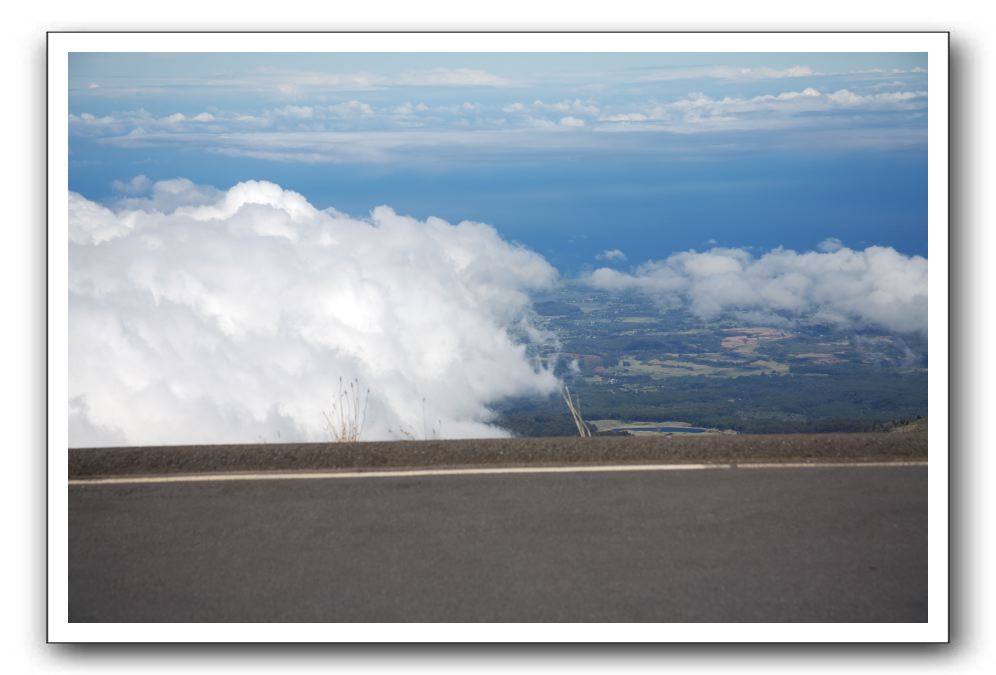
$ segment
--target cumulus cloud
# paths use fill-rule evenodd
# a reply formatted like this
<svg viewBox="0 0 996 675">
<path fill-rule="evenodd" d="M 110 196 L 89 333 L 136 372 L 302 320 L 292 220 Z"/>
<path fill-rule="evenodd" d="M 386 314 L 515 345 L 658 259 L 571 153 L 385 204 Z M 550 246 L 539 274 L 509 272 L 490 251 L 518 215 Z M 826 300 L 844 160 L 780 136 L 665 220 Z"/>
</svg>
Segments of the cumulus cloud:
<svg viewBox="0 0 996 675">
<path fill-rule="evenodd" d="M 97 134 L 107 132 L 116 132 L 128 124 L 131 120 L 126 121 L 110 115 L 98 116 L 87 112 L 83 112 L 79 114 L 70 114 L 68 118 L 71 132 L 86 134 Z"/>
<path fill-rule="evenodd" d="M 619 261 L 626 261 L 627 258 L 623 251 L 616 249 L 612 249 L 603 251 L 595 256 L 596 260 Z"/>
<path fill-rule="evenodd" d="M 927 260 L 918 256 L 905 256 L 888 247 L 872 247 L 859 251 L 844 247 L 834 240 L 827 240 L 822 252 L 799 253 L 779 248 L 757 258 L 744 249 L 715 248 L 705 252 L 692 251 L 677 253 L 663 260 L 650 261 L 627 273 L 607 268 L 596 269 L 585 280 L 594 287 L 612 291 L 634 290 L 648 295 L 665 307 L 686 306 L 701 318 L 713 318 L 726 314 L 761 321 L 806 319 L 843 327 L 866 326 L 901 332 L 927 332 Z"/>
<path fill-rule="evenodd" d="M 153 182 L 144 176 L 138 176 L 127 182 L 115 181 L 113 185 L 116 190 L 127 195 L 116 200 L 113 204 L 115 211 L 153 211 L 163 213 L 169 213 L 183 206 L 203 205 L 217 200 L 222 193 L 213 187 L 198 185 L 187 179 L 180 178 Z"/>
<path fill-rule="evenodd" d="M 551 338 L 532 325 L 528 292 L 553 285 L 557 273 L 540 255 L 503 240 L 489 225 L 467 222 L 454 225 L 433 217 L 421 222 L 380 206 L 362 220 L 312 206 L 303 196 L 270 183 L 249 181 L 222 192 L 180 179 L 153 184 L 148 197 L 128 197 L 105 206 L 70 192 L 69 236 L 70 445 L 327 440 L 321 411 L 330 409 L 340 380 L 358 379 L 370 392 L 364 440 L 422 436 L 426 428 L 446 437 L 504 436 L 492 423 L 491 405 L 509 396 L 550 394 L 557 380 L 530 357 L 529 344 Z"/>
<path fill-rule="evenodd" d="M 560 119 L 558 123 L 562 126 L 571 127 L 581 127 L 585 126 L 585 122 L 581 119 L 571 116 L 567 116 Z"/>
<path fill-rule="evenodd" d="M 819 251 L 826 253 L 830 253 L 838 251 L 845 247 L 840 239 L 834 237 L 830 237 L 820 242 L 817 247 Z"/>
<path fill-rule="evenodd" d="M 116 180 L 112 182 L 112 188 L 117 192 L 130 195 L 141 194 L 150 190 L 153 184 L 149 178 L 143 175 L 138 175 L 126 181 Z"/>
</svg>

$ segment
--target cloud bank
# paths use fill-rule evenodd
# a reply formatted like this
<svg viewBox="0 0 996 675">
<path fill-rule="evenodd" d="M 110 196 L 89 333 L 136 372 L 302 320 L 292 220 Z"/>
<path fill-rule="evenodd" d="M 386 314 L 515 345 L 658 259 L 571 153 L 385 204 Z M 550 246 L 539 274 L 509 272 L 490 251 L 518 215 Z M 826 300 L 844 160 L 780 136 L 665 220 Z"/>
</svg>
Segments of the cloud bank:
<svg viewBox="0 0 996 675">
<path fill-rule="evenodd" d="M 557 386 L 552 374 L 533 363 L 526 344 L 550 338 L 533 327 L 528 291 L 550 287 L 557 272 L 538 254 L 502 240 L 491 226 L 469 222 L 453 225 L 434 217 L 422 222 L 379 206 L 366 221 L 314 207 L 301 196 L 271 183 L 248 181 L 223 192 L 179 180 L 149 184 L 141 178 L 118 186 L 122 199 L 108 207 L 70 192 L 69 235 L 70 442 L 72 446 L 327 440 L 321 412 L 329 410 L 340 383 L 357 378 L 370 392 L 363 440 L 426 436 L 479 437 L 506 435 L 491 423 L 490 405 L 508 396 L 550 394 Z"/>
<path fill-rule="evenodd" d="M 681 252 L 662 260 L 647 262 L 629 273 L 601 267 L 586 277 L 587 284 L 605 291 L 641 291 L 664 307 L 686 306 L 699 317 L 707 319 L 731 313 L 745 319 L 764 322 L 810 320 L 843 327 L 875 327 L 892 331 L 927 333 L 927 260 L 918 256 L 907 257 L 888 247 L 872 247 L 859 251 L 843 247 L 839 241 L 830 239 L 821 244 L 821 252 L 800 253 L 779 248 L 757 258 L 744 249 L 714 248 L 705 252 Z"/>
<path fill-rule="evenodd" d="M 698 91 L 666 102 L 642 96 L 621 98 L 512 101 L 500 94 L 471 98 L 480 93 L 471 83 L 489 79 L 475 70 L 450 70 L 413 74 L 404 98 L 345 98 L 335 101 L 305 99 L 261 110 L 191 107 L 185 110 L 156 115 L 144 109 L 119 110 L 99 115 L 83 112 L 68 114 L 70 136 L 117 149 L 137 149 L 190 147 L 215 154 L 284 162 L 315 163 L 359 162 L 376 164 L 472 157 L 476 163 L 483 154 L 590 150 L 658 153 L 675 150 L 675 136 L 754 135 L 754 142 L 770 148 L 773 138 L 804 140 L 804 147 L 910 147 L 925 143 L 927 89 L 875 92 L 845 89 L 828 90 L 806 87 L 750 96 L 711 96 Z M 431 95 L 433 81 L 467 85 L 468 99 L 458 105 L 451 100 L 432 104 L 408 100 L 410 94 Z M 744 143 L 744 138 L 722 138 L 719 147 L 728 149 L 731 142 Z M 757 133 L 775 135 L 758 142 Z"/>
</svg>

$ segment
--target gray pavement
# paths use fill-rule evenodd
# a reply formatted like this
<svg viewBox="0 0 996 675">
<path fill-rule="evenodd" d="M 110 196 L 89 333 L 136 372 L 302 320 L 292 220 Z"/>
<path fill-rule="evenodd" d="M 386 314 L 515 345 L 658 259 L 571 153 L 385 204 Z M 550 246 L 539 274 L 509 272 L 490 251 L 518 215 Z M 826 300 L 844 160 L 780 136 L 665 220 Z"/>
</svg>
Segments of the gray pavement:
<svg viewBox="0 0 996 675">
<path fill-rule="evenodd" d="M 497 475 L 118 485 L 74 485 L 69 488 L 69 613 L 71 621 L 149 622 L 542 621 L 834 622 L 925 621 L 927 617 L 927 469 L 918 466 Z"/>
</svg>

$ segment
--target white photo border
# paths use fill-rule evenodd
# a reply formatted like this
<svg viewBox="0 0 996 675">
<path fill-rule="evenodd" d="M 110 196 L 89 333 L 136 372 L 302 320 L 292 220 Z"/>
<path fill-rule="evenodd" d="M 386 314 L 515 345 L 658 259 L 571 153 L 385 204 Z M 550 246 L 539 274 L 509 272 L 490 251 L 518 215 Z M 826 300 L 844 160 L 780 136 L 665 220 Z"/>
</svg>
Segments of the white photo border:
<svg viewBox="0 0 996 675">
<path fill-rule="evenodd" d="M 941 643 L 949 641 L 949 288 L 948 32 L 412 32 L 53 32 L 48 34 L 48 116 L 47 121 L 48 199 L 48 477 L 48 642 L 293 643 L 326 642 L 355 643 L 662 643 Z M 930 268 L 928 285 L 930 370 L 928 379 L 929 445 L 932 457 L 928 467 L 928 621 L 924 623 L 770 623 L 766 624 L 620 623 L 541 624 L 511 623 L 451 624 L 427 623 L 244 624 L 238 623 L 70 623 L 68 619 L 68 427 L 68 55 L 73 52 L 919 52 L 928 54 L 928 257 Z"/>
</svg>

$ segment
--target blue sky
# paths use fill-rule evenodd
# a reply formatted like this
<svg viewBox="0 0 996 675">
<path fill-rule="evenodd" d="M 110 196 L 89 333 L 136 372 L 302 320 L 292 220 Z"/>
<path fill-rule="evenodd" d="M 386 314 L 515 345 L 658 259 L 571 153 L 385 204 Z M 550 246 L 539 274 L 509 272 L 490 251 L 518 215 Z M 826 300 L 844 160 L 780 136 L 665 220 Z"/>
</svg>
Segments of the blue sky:
<svg viewBox="0 0 996 675">
<path fill-rule="evenodd" d="M 180 177 L 224 190 L 243 180 L 267 180 L 303 194 L 311 203 L 362 217 L 383 203 L 406 215 L 488 222 L 506 238 L 527 244 L 568 275 L 606 264 L 598 253 L 617 248 L 631 265 L 686 250 L 722 246 L 764 251 L 780 246 L 809 251 L 831 237 L 850 247 L 889 246 L 906 255 L 927 254 L 927 61 L 922 54 L 75 54 L 70 56 L 70 189 L 109 205 L 157 181 Z"/>
</svg>

